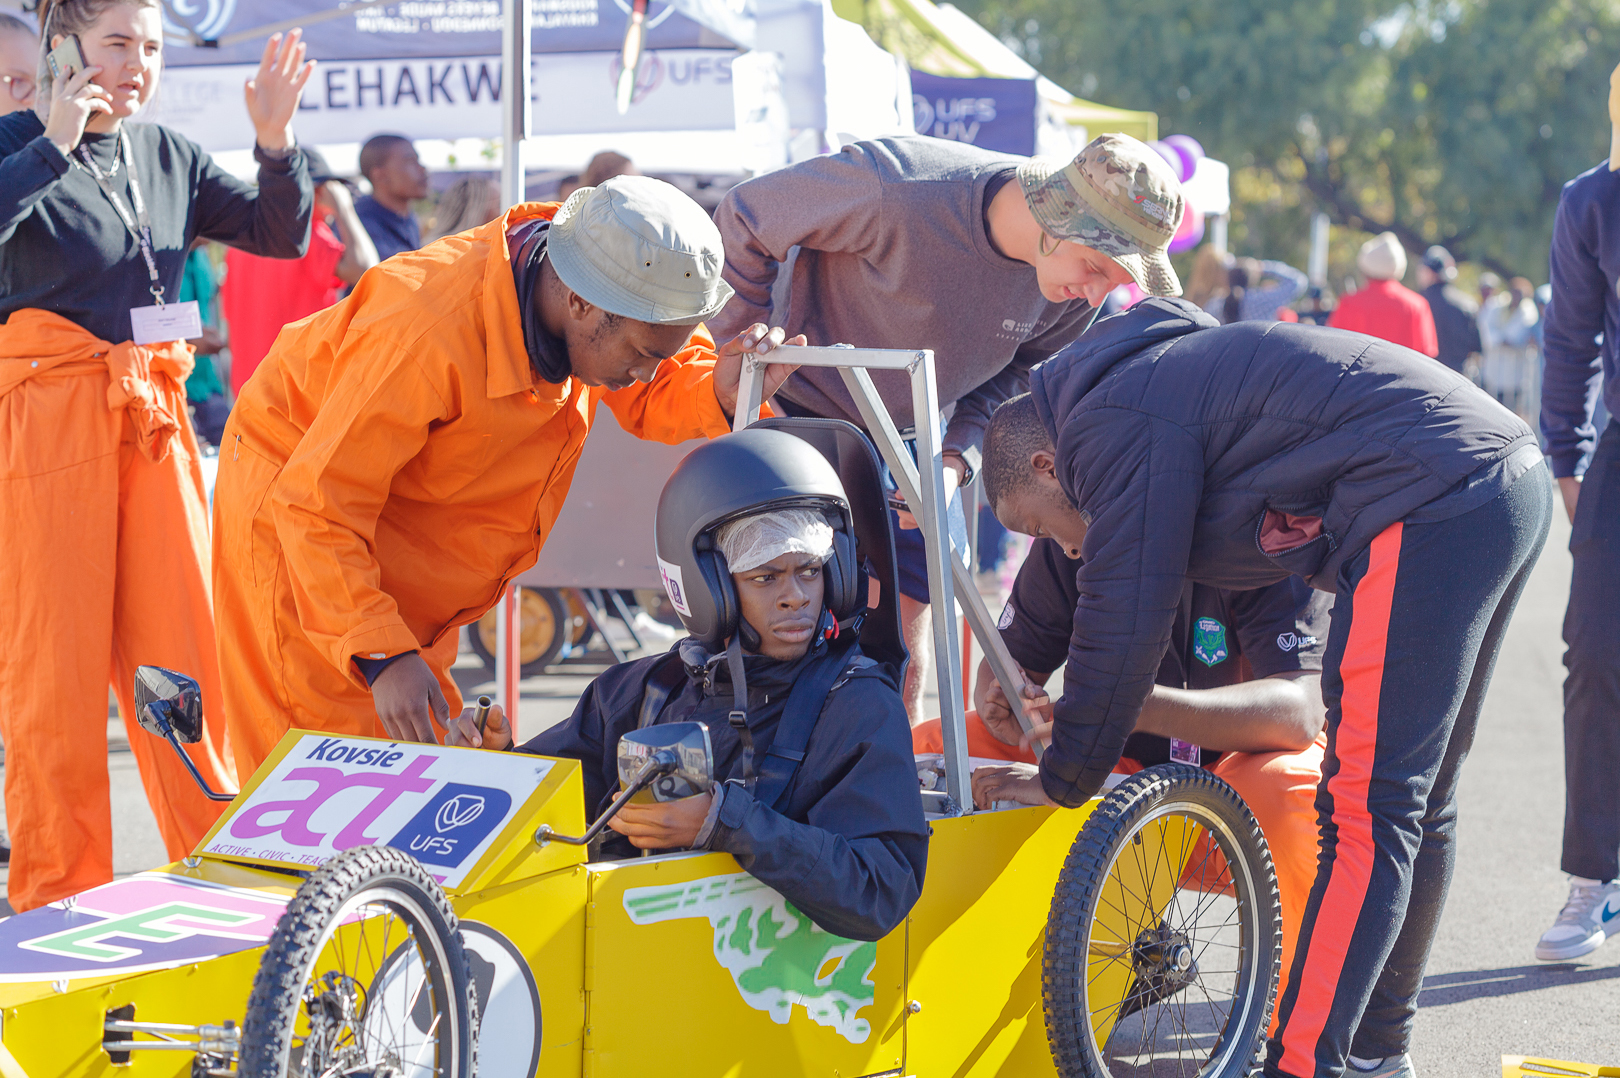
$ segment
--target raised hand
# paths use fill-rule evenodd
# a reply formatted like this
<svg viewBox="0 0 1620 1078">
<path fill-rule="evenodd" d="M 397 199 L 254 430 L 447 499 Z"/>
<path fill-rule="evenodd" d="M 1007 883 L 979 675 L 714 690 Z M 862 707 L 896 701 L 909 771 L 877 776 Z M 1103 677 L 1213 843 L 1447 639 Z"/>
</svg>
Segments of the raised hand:
<svg viewBox="0 0 1620 1078">
<path fill-rule="evenodd" d="M 246 106 L 255 129 L 257 142 L 261 148 L 273 151 L 285 149 L 293 144 L 292 119 L 297 109 L 301 92 L 315 69 L 315 61 L 305 61 L 306 46 L 301 40 L 301 29 L 294 29 L 283 38 L 281 34 L 272 35 L 267 42 L 258 71 L 245 85 Z"/>
</svg>

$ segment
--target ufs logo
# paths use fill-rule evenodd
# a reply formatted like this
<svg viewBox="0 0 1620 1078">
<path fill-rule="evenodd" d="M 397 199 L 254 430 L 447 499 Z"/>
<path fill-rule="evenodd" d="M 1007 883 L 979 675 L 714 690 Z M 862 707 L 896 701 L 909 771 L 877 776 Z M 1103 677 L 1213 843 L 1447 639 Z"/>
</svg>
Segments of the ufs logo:
<svg viewBox="0 0 1620 1078">
<path fill-rule="evenodd" d="M 448 782 L 387 844 L 410 853 L 423 863 L 452 867 L 460 865 L 506 817 L 511 804 L 511 796 L 503 790 Z"/>
<path fill-rule="evenodd" d="M 441 835 L 473 823 L 484 811 L 486 801 L 482 795 L 462 794 L 445 801 L 438 811 L 434 821 L 435 830 Z"/>
</svg>

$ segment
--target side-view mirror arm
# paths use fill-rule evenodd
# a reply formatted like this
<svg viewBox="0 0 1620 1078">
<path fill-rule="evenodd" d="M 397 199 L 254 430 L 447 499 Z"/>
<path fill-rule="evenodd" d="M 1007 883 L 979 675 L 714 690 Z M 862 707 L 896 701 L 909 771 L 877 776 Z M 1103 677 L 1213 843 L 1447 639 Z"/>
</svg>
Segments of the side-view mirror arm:
<svg viewBox="0 0 1620 1078">
<path fill-rule="evenodd" d="M 193 779 L 209 800 L 225 802 L 233 801 L 236 795 L 214 791 L 184 749 L 165 711 L 168 705 L 161 701 L 146 704 L 143 710 L 151 721 L 147 728 L 156 726 L 180 758 Z"/>
<path fill-rule="evenodd" d="M 658 778 L 676 771 L 680 766 L 680 758 L 673 749 L 661 749 L 650 756 L 632 781 L 586 831 L 582 836 L 568 836 L 557 833 L 547 824 L 540 825 L 535 834 L 535 840 L 541 847 L 552 841 L 575 845 L 586 845 L 597 837 L 610 821 L 634 795 L 638 794 Z"/>
</svg>

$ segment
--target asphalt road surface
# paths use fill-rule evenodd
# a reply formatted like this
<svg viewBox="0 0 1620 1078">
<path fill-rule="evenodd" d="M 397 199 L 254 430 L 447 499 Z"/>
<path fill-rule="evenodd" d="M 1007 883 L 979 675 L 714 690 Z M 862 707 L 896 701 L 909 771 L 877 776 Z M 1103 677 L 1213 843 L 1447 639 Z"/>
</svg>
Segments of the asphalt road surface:
<svg viewBox="0 0 1620 1078">
<path fill-rule="evenodd" d="M 1611 943 L 1580 963 L 1542 964 L 1533 959 L 1533 944 L 1561 907 L 1568 886 L 1557 866 L 1562 807 L 1560 626 L 1569 583 L 1568 526 L 1560 517 L 1507 637 L 1476 744 L 1462 781 L 1457 873 L 1424 984 L 1412 1047 L 1416 1069 L 1425 1078 L 1487 1078 L 1499 1073 L 1502 1054 L 1537 1055 L 1620 1066 L 1620 943 Z M 166 860 L 119 723 L 109 761 L 113 782 L 115 869 L 124 875 Z M 566 716 L 590 675 L 582 673 L 525 680 L 519 734 L 528 737 Z M 465 659 L 456 672 L 465 694 L 493 689 L 477 660 Z"/>
</svg>

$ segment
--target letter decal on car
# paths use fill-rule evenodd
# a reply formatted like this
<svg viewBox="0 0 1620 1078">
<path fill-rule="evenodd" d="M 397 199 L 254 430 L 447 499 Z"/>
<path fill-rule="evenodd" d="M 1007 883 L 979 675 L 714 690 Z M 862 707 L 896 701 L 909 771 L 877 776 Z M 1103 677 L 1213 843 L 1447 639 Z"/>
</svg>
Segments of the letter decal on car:
<svg viewBox="0 0 1620 1078">
<path fill-rule="evenodd" d="M 189 902 L 173 902 L 143 910 L 121 917 L 109 918 L 87 926 L 54 933 L 19 942 L 19 947 L 87 961 L 110 962 L 142 954 L 140 947 L 124 946 L 108 942 L 115 937 L 139 943 L 166 943 L 196 935 L 236 935 L 223 929 L 241 928 L 260 919 L 257 914 L 217 910 Z"/>
<path fill-rule="evenodd" d="M 206 960 L 264 944 L 285 909 L 289 895 L 206 883 L 160 872 L 140 873 L 0 921 L 0 952 L 7 956 L 0 984 L 75 978 L 162 969 Z"/>
<path fill-rule="evenodd" d="M 846 939 L 821 930 L 777 892 L 745 872 L 677 884 L 631 888 L 624 892 L 623 905 L 633 924 L 644 925 L 685 918 L 706 918 L 713 930 L 715 959 L 729 972 L 740 994 L 749 1007 L 766 1012 L 777 1024 L 787 1024 L 797 1004 L 813 1022 L 832 1028 L 852 1044 L 864 1043 L 871 1035 L 870 1021 L 858 1013 L 875 1002 L 875 985 L 871 978 L 876 962 L 876 944 Z"/>
</svg>

